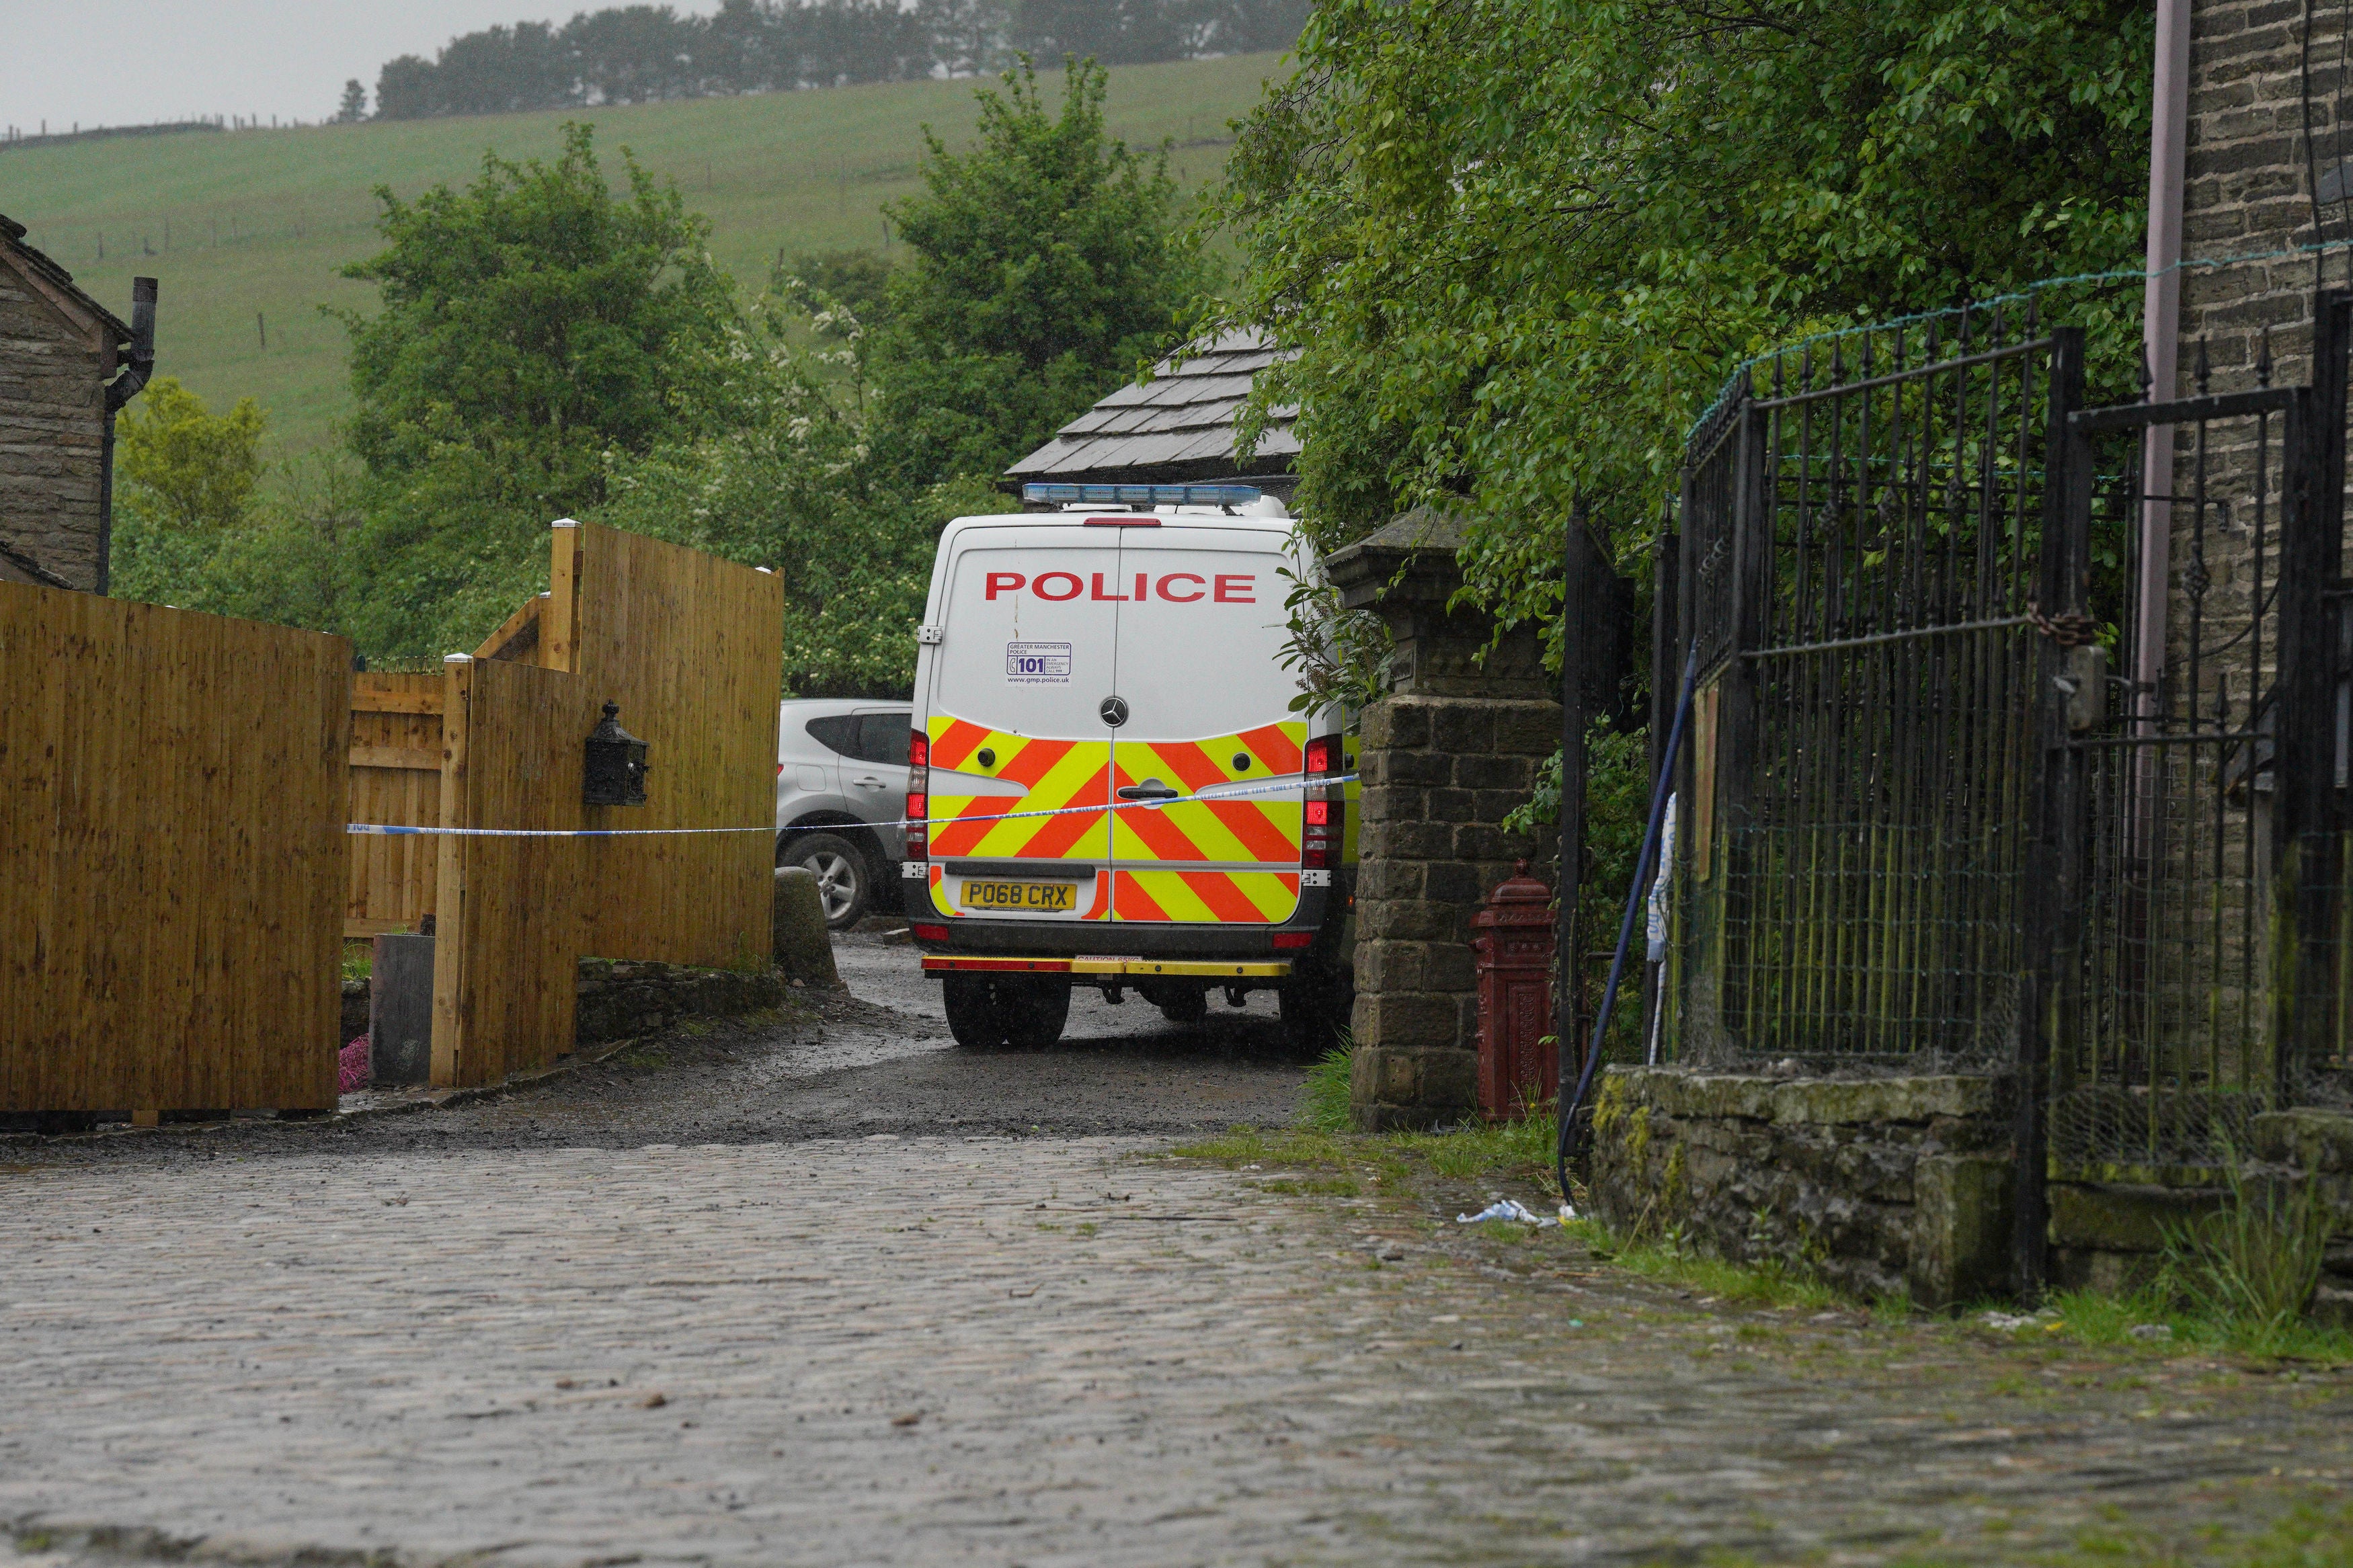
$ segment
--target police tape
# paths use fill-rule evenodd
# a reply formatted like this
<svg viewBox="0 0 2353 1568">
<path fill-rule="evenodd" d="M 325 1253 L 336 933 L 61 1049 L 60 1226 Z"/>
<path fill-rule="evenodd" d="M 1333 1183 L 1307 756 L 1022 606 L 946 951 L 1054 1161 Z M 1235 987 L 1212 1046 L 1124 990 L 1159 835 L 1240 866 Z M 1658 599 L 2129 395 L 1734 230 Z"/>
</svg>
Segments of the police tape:
<svg viewBox="0 0 2353 1568">
<path fill-rule="evenodd" d="M 1158 809 L 1189 804 L 1211 805 L 1273 794 L 1358 783 L 1361 775 L 1353 773 L 1308 782 L 1303 780 L 1223 788 L 1214 795 L 1195 795 L 980 816 L 964 815 L 856 825 L 872 827 L 938 826 L 972 825 L 1131 809 Z M 347 823 L 347 835 L 401 837 L 588 837 L 762 833 L 775 834 L 780 830 L 773 825 L 734 827 L 625 828 L 598 829 L 448 827 Z"/>
</svg>

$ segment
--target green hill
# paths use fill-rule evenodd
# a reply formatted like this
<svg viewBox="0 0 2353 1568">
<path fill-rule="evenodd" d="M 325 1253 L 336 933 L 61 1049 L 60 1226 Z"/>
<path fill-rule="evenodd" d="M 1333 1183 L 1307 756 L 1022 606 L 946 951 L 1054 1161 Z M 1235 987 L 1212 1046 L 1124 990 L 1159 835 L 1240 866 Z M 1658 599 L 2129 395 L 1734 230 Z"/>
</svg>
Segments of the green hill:
<svg viewBox="0 0 2353 1568">
<path fill-rule="evenodd" d="M 348 405 L 342 328 L 319 307 L 366 308 L 374 291 L 336 276 L 339 267 L 376 249 L 375 184 L 409 197 L 436 183 L 469 181 L 486 148 L 513 158 L 553 155 L 565 118 L 591 121 L 610 174 L 625 144 L 713 222 L 713 255 L 747 291 L 759 289 L 778 252 L 885 247 L 880 205 L 913 191 L 923 122 L 956 145 L 974 121 L 972 81 L 925 81 L 549 113 L 112 140 L 0 153 L 0 208 L 94 295 L 127 317 L 132 275 L 159 278 L 158 371 L 179 377 L 219 410 L 239 395 L 253 395 L 268 410 L 279 456 L 292 456 L 328 443 Z M 1196 187 L 1219 171 L 1230 120 L 1249 110 L 1281 63 L 1271 54 L 1114 69 L 1107 111 L 1112 131 L 1134 143 L 1177 142 L 1172 165 Z"/>
</svg>

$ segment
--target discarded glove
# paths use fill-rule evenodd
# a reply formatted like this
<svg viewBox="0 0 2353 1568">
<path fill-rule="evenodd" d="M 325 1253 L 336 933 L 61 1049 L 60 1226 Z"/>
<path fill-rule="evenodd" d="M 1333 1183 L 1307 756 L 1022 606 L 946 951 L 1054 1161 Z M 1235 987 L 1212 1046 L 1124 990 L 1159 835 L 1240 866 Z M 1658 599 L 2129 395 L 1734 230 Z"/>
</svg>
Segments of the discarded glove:
<svg viewBox="0 0 2353 1568">
<path fill-rule="evenodd" d="M 1476 1215 L 1458 1215 L 1458 1223 L 1468 1224 L 1496 1220 L 1513 1220 L 1541 1227 L 1558 1225 L 1560 1220 L 1535 1214 L 1515 1200 L 1506 1198 L 1499 1200 Z"/>
</svg>

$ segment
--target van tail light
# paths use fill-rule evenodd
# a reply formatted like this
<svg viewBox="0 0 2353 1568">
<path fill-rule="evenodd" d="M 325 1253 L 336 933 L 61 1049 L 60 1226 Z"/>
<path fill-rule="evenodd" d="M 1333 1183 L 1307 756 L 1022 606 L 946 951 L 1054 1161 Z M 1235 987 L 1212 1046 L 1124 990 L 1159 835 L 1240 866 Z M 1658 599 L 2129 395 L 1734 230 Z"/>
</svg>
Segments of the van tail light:
<svg viewBox="0 0 2353 1568">
<path fill-rule="evenodd" d="M 1337 863 L 1343 837 L 1345 806 L 1341 799 L 1311 801 L 1306 804 L 1302 847 L 1302 867 L 1308 869 L 1328 869 Z"/>
<path fill-rule="evenodd" d="M 909 788 L 904 814 L 909 823 L 906 832 L 906 854 L 910 860 L 928 859 L 928 739 L 922 731 L 914 731 L 911 733 L 909 751 Z"/>
<path fill-rule="evenodd" d="M 1275 951 L 1298 950 L 1313 947 L 1316 933 L 1313 931 L 1278 931 L 1272 934 L 1271 944 Z"/>
<path fill-rule="evenodd" d="M 1304 770 L 1309 786 L 1305 802 L 1301 865 L 1304 869 L 1327 869 L 1338 863 L 1345 817 L 1345 796 L 1342 789 L 1327 782 L 1339 775 L 1339 763 L 1344 753 L 1340 736 L 1326 736 L 1311 739 L 1304 749 Z"/>
<path fill-rule="evenodd" d="M 913 933 L 916 941 L 933 942 L 944 942 L 950 940 L 951 934 L 947 926 L 918 923 L 913 927 Z"/>
</svg>

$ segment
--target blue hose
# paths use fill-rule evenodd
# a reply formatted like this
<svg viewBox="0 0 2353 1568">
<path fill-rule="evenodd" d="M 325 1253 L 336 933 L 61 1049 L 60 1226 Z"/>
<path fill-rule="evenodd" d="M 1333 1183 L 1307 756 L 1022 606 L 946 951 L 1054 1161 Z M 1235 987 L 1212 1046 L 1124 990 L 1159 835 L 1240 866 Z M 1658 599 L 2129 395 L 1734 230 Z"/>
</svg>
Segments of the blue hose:
<svg viewBox="0 0 2353 1568">
<path fill-rule="evenodd" d="M 1603 1041 L 1623 975 L 1633 931 L 1644 894 L 1653 877 L 1662 833 L 1664 814 L 1694 694 L 1697 668 L 1697 649 L 1695 641 L 1688 655 L 1675 714 L 1654 791 L 1646 830 L 1622 920 L 1610 970 L 1588 1051 L 1573 1096 L 1563 1097 L 1558 1116 L 1556 1153 L 1556 1176 L 1563 1203 L 1567 1202 L 1568 1187 L 1567 1167 L 1573 1120 L 1585 1102 L 1601 1054 Z M 1574 984 L 1574 953 L 1563 955 L 1563 984 Z"/>
</svg>

